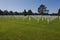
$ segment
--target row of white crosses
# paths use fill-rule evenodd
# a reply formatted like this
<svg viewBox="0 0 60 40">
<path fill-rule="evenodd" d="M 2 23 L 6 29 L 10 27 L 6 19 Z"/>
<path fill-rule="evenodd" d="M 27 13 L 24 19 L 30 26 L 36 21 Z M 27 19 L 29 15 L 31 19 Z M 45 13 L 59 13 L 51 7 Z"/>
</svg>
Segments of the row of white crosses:
<svg viewBox="0 0 60 40">
<path fill-rule="evenodd" d="M 57 18 L 59 17 L 57 16 L 41 16 L 43 15 L 37 16 L 38 15 L 34 16 L 21 16 L 23 15 L 19 16 L 18 15 L 16 16 L 0 16 L 3 17 L 15 17 L 17 19 L 22 18 L 24 20 L 29 17 L 29 21 L 31 21 L 31 17 L 35 19 L 36 20 L 37 20 L 38 24 L 41 18 L 43 22 L 44 19 L 45 21 L 46 19 L 48 23 Z M 60 17 L 59 18 L 60 20 Z"/>
<path fill-rule="evenodd" d="M 14 17 L 21 18 L 24 20 L 27 18 L 29 18 L 29 21 L 31 21 L 31 17 L 35 19 L 35 21 L 36 19 L 38 24 L 41 18 L 43 20 L 41 21 L 47 20 L 48 24 L 49 23 L 55 19 L 58 18 L 58 16 L 45 16 L 39 15 L 41 16 L 16 16 Z M 59 18 L 60 18 L 60 17 L 59 17 Z"/>
<path fill-rule="evenodd" d="M 48 24 L 49 23 L 55 19 L 59 17 L 57 16 L 44 16 L 40 15 L 42 16 L 30 16 L 29 19 L 30 22 L 31 18 L 30 17 L 35 18 L 33 19 L 37 20 L 38 24 L 41 18 L 43 22 L 43 20 L 47 20 Z"/>
</svg>

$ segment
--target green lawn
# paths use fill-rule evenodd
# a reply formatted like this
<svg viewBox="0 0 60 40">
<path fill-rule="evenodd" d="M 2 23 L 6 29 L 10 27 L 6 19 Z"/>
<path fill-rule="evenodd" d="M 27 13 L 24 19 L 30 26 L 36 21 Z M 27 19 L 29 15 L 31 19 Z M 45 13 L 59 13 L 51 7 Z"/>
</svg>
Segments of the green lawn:
<svg viewBox="0 0 60 40">
<path fill-rule="evenodd" d="M 29 20 L 27 17 L 24 21 L 22 18 L 8 17 L 0 17 L 0 40 L 60 40 L 60 20 L 56 19 L 51 22 L 48 24 L 46 20 L 42 21 L 41 19 L 39 22 L 39 24 L 36 20 L 35 21 L 32 17 L 30 21 Z"/>
</svg>

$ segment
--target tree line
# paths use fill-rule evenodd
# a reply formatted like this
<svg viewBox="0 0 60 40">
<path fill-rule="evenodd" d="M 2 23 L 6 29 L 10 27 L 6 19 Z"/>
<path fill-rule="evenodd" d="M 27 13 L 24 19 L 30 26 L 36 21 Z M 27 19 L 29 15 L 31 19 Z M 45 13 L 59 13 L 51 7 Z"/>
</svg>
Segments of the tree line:
<svg viewBox="0 0 60 40">
<path fill-rule="evenodd" d="M 34 15 L 36 13 L 34 13 L 30 10 L 28 10 L 28 13 L 25 9 L 23 12 L 19 12 L 15 11 L 16 12 L 11 11 L 3 10 L 5 11 L 0 10 L 0 15 Z"/>
<path fill-rule="evenodd" d="M 49 14 L 48 11 L 50 11 L 45 8 L 48 8 L 44 6 L 46 5 L 41 4 L 43 5 L 40 5 L 38 9 L 38 13 L 33 13 L 32 10 L 27 10 L 29 11 L 24 10 L 23 12 L 19 12 L 15 11 L 16 12 L 11 11 L 3 10 L 5 11 L 0 10 L 0 15 L 26 15 L 24 16 L 29 15 L 56 15 L 60 16 L 60 8 L 59 8 L 57 13 L 53 13 Z"/>
</svg>

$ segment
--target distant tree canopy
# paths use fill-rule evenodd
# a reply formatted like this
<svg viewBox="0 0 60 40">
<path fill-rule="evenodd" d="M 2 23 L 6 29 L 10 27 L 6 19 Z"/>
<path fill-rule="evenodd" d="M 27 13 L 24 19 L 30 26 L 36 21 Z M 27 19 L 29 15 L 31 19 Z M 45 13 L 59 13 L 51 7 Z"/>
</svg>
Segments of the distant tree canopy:
<svg viewBox="0 0 60 40">
<path fill-rule="evenodd" d="M 6 10 L 4 10 L 3 13 L 3 15 L 8 15 L 8 11 Z"/>
<path fill-rule="evenodd" d="M 60 17 L 60 9 L 59 7 L 58 14 Z"/>
<path fill-rule="evenodd" d="M 28 15 L 33 15 L 33 12 L 30 10 L 28 10 Z"/>
<path fill-rule="evenodd" d="M 50 14 L 48 12 L 50 11 L 46 9 L 47 7 L 45 5 L 41 4 L 38 8 L 38 13 L 33 13 L 32 10 L 30 10 L 26 11 L 26 8 L 23 12 L 19 12 L 15 11 L 16 12 L 11 11 L 3 10 L 5 11 L 0 10 L 0 15 L 25 15 L 23 16 L 30 15 L 59 15 L 60 17 L 60 10 L 59 8 L 58 13 L 54 13 Z"/>
<path fill-rule="evenodd" d="M 42 15 L 45 14 L 47 14 L 49 10 L 45 9 L 48 8 L 44 6 L 46 5 L 41 4 L 38 9 L 38 13 Z"/>
<path fill-rule="evenodd" d="M 9 11 L 9 15 L 14 15 L 13 11 Z"/>
<path fill-rule="evenodd" d="M 0 15 L 3 15 L 3 11 L 1 9 L 0 11 Z"/>
<path fill-rule="evenodd" d="M 24 14 L 26 17 L 27 13 L 25 9 L 23 12 L 23 16 Z"/>
</svg>

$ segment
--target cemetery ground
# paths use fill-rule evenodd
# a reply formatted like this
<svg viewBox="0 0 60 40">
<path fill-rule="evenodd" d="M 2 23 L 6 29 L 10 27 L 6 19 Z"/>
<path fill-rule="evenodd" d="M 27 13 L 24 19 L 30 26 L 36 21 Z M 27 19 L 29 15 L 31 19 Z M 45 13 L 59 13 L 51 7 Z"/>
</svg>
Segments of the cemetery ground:
<svg viewBox="0 0 60 40">
<path fill-rule="evenodd" d="M 47 20 L 43 20 L 43 22 L 41 18 L 39 21 L 39 22 L 33 18 L 31 16 L 31 20 L 30 21 L 28 16 L 26 19 L 25 19 L 21 17 L 4 17 L 0 16 L 0 40 L 60 40 L 60 20 L 57 18 L 52 21 L 48 23 Z"/>
</svg>

